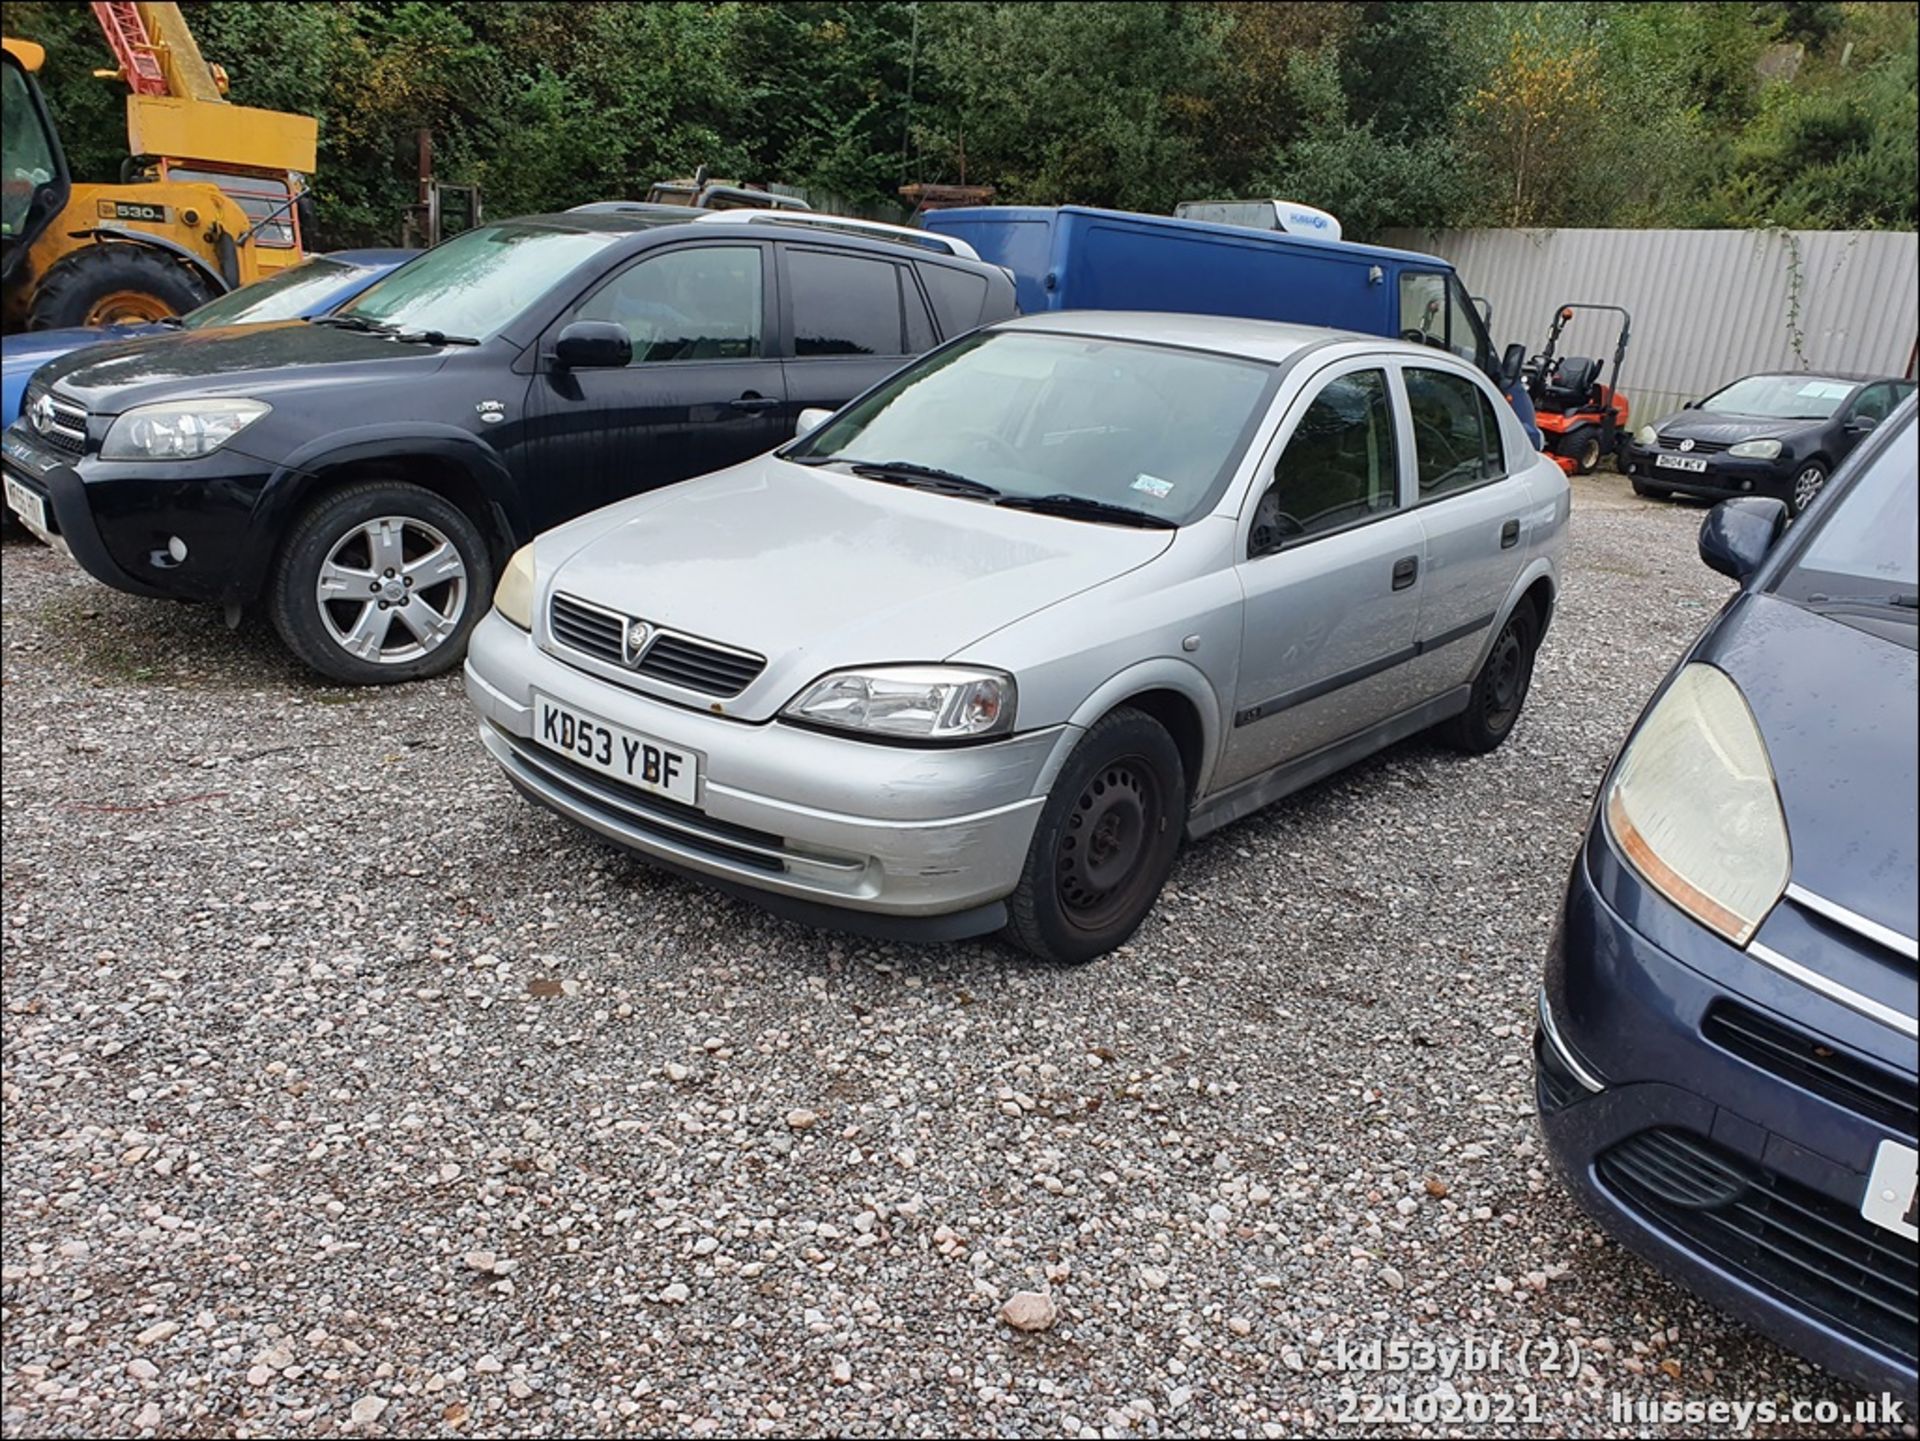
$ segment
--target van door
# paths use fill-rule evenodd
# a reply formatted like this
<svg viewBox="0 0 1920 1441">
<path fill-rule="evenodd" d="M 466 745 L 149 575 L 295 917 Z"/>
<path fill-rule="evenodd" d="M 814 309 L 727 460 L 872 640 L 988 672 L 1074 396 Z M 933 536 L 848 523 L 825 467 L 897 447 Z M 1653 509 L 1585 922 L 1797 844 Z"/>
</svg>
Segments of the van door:
<svg viewBox="0 0 1920 1441">
<path fill-rule="evenodd" d="M 1239 573 L 1244 598 L 1242 655 L 1230 733 L 1217 784 L 1230 785 L 1367 729 L 1415 703 L 1409 668 L 1421 606 L 1426 552 L 1421 522 L 1412 507 L 1405 431 L 1389 365 L 1365 357 L 1328 367 L 1293 404 L 1293 423 L 1283 427 L 1245 531 Z"/>
<path fill-rule="evenodd" d="M 1497 395 L 1477 376 L 1443 363 L 1429 367 L 1408 359 L 1400 368 L 1412 431 L 1417 513 L 1423 523 L 1428 551 L 1417 659 L 1411 668 L 1422 700 L 1470 682 L 1489 630 L 1523 568 L 1532 545 L 1532 493 L 1524 474 L 1533 455 L 1510 454 L 1496 411 Z"/>
<path fill-rule="evenodd" d="M 545 526 L 638 492 L 726 467 L 770 449 L 790 436 L 782 365 L 770 352 L 773 310 L 766 244 L 731 240 L 652 250 L 613 274 L 549 327 L 541 342 L 522 460 L 523 487 L 538 525 Z M 627 329 L 634 353 L 625 368 L 568 369 L 554 362 L 553 347 L 560 330 L 576 320 L 612 321 Z"/>
</svg>

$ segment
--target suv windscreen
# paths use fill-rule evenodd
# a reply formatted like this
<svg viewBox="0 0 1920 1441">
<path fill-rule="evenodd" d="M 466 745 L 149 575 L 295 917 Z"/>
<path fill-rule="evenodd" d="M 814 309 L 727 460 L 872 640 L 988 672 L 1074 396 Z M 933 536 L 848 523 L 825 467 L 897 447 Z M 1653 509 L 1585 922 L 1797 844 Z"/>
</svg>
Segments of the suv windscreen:
<svg viewBox="0 0 1920 1441">
<path fill-rule="evenodd" d="M 404 330 L 437 331 L 484 340 L 491 337 L 544 295 L 572 269 L 622 238 L 620 233 L 565 229 L 533 223 L 511 222 L 487 225 L 458 235 L 404 265 L 334 313 Z"/>
<path fill-rule="evenodd" d="M 1857 386 L 1853 381 L 1800 374 L 1796 375 L 1759 375 L 1743 378 L 1700 401 L 1696 410 L 1761 418 L 1818 421 L 1829 419 Z"/>
<path fill-rule="evenodd" d="M 344 287 L 354 276 L 367 274 L 367 269 L 326 257 L 317 256 L 198 307 L 181 321 L 184 328 L 197 329 L 298 318 Z"/>
<path fill-rule="evenodd" d="M 1212 507 L 1264 411 L 1276 371 L 1262 362 L 1131 341 L 1016 331 L 974 335 L 905 369 L 835 420 L 781 453 L 801 462 L 912 468 L 989 486 L 1006 500 L 1064 497 L 1144 513 L 1159 522 L 1186 523 Z"/>
<path fill-rule="evenodd" d="M 1774 588 L 1777 595 L 1843 619 L 1862 614 L 1901 622 L 1909 629 L 1920 616 L 1920 487 L 1911 421 L 1907 420 L 1902 435 L 1891 437 L 1849 486 L 1813 519 L 1816 526 Z"/>
</svg>

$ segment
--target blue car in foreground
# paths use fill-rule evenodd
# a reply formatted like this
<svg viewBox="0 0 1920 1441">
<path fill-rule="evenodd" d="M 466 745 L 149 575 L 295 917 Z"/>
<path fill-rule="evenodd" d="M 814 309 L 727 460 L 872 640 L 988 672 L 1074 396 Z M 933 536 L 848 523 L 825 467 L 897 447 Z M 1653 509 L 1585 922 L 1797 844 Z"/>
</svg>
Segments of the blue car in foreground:
<svg viewBox="0 0 1920 1441">
<path fill-rule="evenodd" d="M 175 329 L 195 329 L 266 322 L 324 314 L 345 303 L 419 252 L 407 249 L 361 249 L 319 255 L 202 305 L 185 316 L 158 322 L 21 332 L 7 337 L 0 345 L 0 428 L 10 425 L 17 417 L 30 375 L 48 361 L 89 345 L 156 334 Z"/>
<path fill-rule="evenodd" d="M 1916 633 L 1920 628 L 1915 402 L 1909 401 L 1861 447 L 1791 528 L 1783 500 L 1741 497 L 1715 507 L 1700 530 L 1701 557 L 1742 587 L 1667 678 L 1610 769 L 1573 872 L 1539 1000 L 1535 1094 L 1546 1143 L 1574 1197 L 1622 1243 L 1706 1298 L 1834 1372 L 1872 1388 L 1914 1396 L 1920 1249 L 1916 1244 L 1916 748 Z"/>
</svg>

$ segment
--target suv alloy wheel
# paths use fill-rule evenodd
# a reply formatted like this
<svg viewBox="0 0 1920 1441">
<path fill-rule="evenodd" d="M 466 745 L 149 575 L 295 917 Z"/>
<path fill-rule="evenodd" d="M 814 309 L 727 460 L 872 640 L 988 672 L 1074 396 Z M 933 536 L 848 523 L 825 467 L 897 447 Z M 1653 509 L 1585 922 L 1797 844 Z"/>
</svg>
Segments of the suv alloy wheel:
<svg viewBox="0 0 1920 1441">
<path fill-rule="evenodd" d="M 284 548 L 272 580 L 269 598 L 273 622 L 288 647 L 313 669 L 345 683 L 378 684 L 438 675 L 459 664 L 467 635 L 492 598 L 493 568 L 484 538 L 468 515 L 442 496 L 407 483 L 375 482 L 352 485 L 326 495 L 301 518 Z"/>
</svg>

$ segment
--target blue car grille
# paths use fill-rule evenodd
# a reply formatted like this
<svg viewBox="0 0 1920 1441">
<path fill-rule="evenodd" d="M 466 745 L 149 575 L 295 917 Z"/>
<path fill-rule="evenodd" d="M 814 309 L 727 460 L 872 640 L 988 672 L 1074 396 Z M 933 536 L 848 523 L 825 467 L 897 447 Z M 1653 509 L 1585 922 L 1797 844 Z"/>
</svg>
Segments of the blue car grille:
<svg viewBox="0 0 1920 1441">
<path fill-rule="evenodd" d="M 1744 1007 L 1724 1002 L 1710 1009 L 1702 1029 L 1708 1040 L 1778 1077 L 1912 1137 L 1915 1129 L 1914 1083 Z"/>
<path fill-rule="evenodd" d="M 1866 1220 L 1855 1205 L 1842 1202 L 1738 1156 L 1698 1136 L 1663 1127 L 1634 1135 L 1601 1155 L 1597 1168 L 1601 1181 L 1621 1199 L 1793 1309 L 1811 1314 L 1893 1359 L 1911 1358 L 1920 1339 L 1920 1247 Z"/>
</svg>

